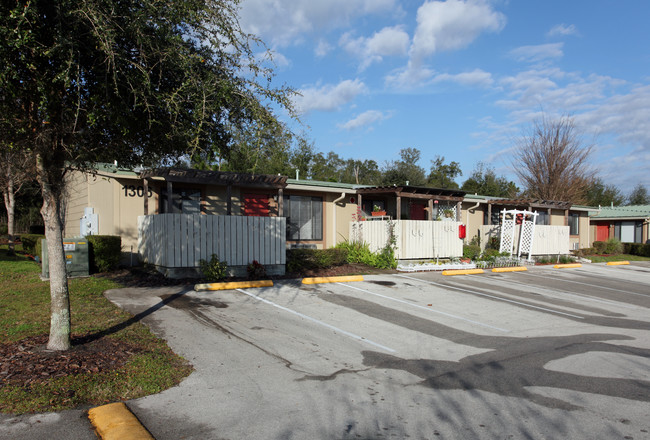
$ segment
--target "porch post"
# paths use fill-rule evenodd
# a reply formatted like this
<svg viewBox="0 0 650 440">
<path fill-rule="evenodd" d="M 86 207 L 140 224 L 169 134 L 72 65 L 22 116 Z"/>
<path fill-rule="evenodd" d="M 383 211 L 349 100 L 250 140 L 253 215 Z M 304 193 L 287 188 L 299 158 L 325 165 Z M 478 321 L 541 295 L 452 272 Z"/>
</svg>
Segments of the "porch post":
<svg viewBox="0 0 650 440">
<path fill-rule="evenodd" d="M 568 209 L 564 211 L 564 226 L 568 226 L 569 225 L 568 221 L 569 215 L 569 211 Z"/>
<path fill-rule="evenodd" d="M 281 188 L 279 188 L 278 193 L 278 217 L 283 217 L 283 189 Z"/>
<path fill-rule="evenodd" d="M 429 221 L 433 221 L 434 219 L 433 212 L 434 202 L 433 204 L 433 199 L 429 199 L 428 202 L 428 219 Z"/>
<path fill-rule="evenodd" d="M 232 204 L 231 200 L 232 192 L 232 188 L 230 184 L 228 184 L 227 187 L 226 196 L 227 210 L 226 215 L 230 216 L 232 211 Z"/>
<path fill-rule="evenodd" d="M 144 194 L 143 192 L 144 202 L 144 216 L 148 215 L 148 207 L 149 203 L 148 194 L 148 181 L 145 177 L 145 179 L 143 179 L 143 188 Z"/>
<path fill-rule="evenodd" d="M 401 220 L 401 196 L 397 196 L 396 199 L 397 206 L 396 209 L 396 220 Z"/>
<path fill-rule="evenodd" d="M 167 208 L 166 212 L 169 213 L 173 213 L 172 196 L 173 186 L 171 181 L 167 181 Z"/>
<path fill-rule="evenodd" d="M 363 208 L 362 199 L 362 195 L 363 194 L 359 193 L 357 198 L 358 208 L 357 212 L 361 215 L 364 215 L 362 214 Z M 361 218 L 357 218 L 357 221 L 361 221 Z"/>
<path fill-rule="evenodd" d="M 456 221 L 460 222 L 461 221 L 462 221 L 461 213 L 462 205 L 460 201 L 458 201 L 456 205 Z"/>
<path fill-rule="evenodd" d="M 490 226 L 491 226 L 492 222 L 492 204 L 488 203 L 487 221 L 487 225 Z"/>
</svg>

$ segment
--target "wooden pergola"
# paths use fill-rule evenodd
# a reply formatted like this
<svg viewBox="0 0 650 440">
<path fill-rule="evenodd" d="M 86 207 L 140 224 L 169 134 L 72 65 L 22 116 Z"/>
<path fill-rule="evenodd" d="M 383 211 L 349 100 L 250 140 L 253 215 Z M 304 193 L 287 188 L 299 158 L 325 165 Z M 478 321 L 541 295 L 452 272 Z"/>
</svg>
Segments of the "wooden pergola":
<svg viewBox="0 0 650 440">
<path fill-rule="evenodd" d="M 139 176 L 143 179 L 144 193 L 144 214 L 148 216 L 148 186 L 154 181 L 166 181 L 167 203 L 167 212 L 172 212 L 172 196 L 174 183 L 209 185 L 226 186 L 226 196 L 227 216 L 232 214 L 232 186 L 249 188 L 277 190 L 278 198 L 278 208 L 279 216 L 283 215 L 283 191 L 287 184 L 287 177 L 274 175 L 241 173 L 191 169 L 163 168 L 142 171 Z"/>
<path fill-rule="evenodd" d="M 434 204 L 441 201 L 456 203 L 456 209 L 457 221 L 461 211 L 461 204 L 466 192 L 458 190 L 404 185 L 405 186 L 382 186 L 362 188 L 357 189 L 358 197 L 358 206 L 363 206 L 363 196 L 387 196 L 396 198 L 396 218 L 401 219 L 401 204 L 402 198 L 424 200 L 427 202 L 427 214 L 428 220 L 434 220 Z"/>
<path fill-rule="evenodd" d="M 536 199 L 497 199 L 488 201 L 488 210 L 487 215 L 488 225 L 492 225 L 492 209 L 494 205 L 503 206 L 523 207 L 530 211 L 536 210 L 545 211 L 550 218 L 552 209 L 563 210 L 565 219 L 565 225 L 568 225 L 569 211 L 572 205 L 572 202 L 555 201 Z"/>
</svg>

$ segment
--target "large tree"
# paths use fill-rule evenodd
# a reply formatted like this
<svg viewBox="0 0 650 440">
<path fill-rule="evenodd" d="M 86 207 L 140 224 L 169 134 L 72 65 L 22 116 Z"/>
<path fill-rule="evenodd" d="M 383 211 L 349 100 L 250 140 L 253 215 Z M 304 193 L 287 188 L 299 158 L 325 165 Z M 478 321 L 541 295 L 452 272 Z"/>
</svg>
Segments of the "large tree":
<svg viewBox="0 0 650 440">
<path fill-rule="evenodd" d="M 650 196 L 646 188 L 642 183 L 638 183 L 631 192 L 628 197 L 628 204 L 633 205 L 645 205 L 650 204 Z"/>
<path fill-rule="evenodd" d="M 0 3 L 0 85 L 3 101 L 12 104 L 9 112 L 0 115 L 4 122 L 20 129 L 23 137 L 20 144 L 32 156 L 43 197 L 42 215 L 45 225 L 50 268 L 51 318 L 48 349 L 61 350 L 70 348 L 70 309 L 62 239 L 62 226 L 66 173 L 73 169 L 92 169 L 93 163 L 117 161 L 126 166 L 159 164 L 183 156 L 187 157 L 212 151 L 221 154 L 229 149 L 231 127 L 243 125 L 268 116 L 271 101 L 289 108 L 290 90 L 270 87 L 270 74 L 255 61 L 250 37 L 242 32 L 237 21 L 237 0 L 33 0 L 27 1 L 7 0 Z"/>
<path fill-rule="evenodd" d="M 625 197 L 621 192 L 618 187 L 612 184 L 605 184 L 601 178 L 595 178 L 588 187 L 586 193 L 586 204 L 590 206 L 596 206 L 621 205 L 625 203 Z"/>
<path fill-rule="evenodd" d="M 514 170 L 523 185 L 528 196 L 545 200 L 566 201 L 576 203 L 584 203 L 586 191 L 594 176 L 594 171 L 590 169 L 588 161 L 592 150 L 591 146 L 584 143 L 582 135 L 578 130 L 573 119 L 567 115 L 557 119 L 543 118 L 534 122 L 532 128 L 521 136 L 517 146 L 513 163 Z"/>
<path fill-rule="evenodd" d="M 430 186 L 438 188 L 443 188 L 456 189 L 460 187 L 455 180 L 457 177 L 462 175 L 462 171 L 458 162 L 453 161 L 448 164 L 444 164 L 445 157 L 437 155 L 435 159 L 431 161 L 431 168 L 427 183 Z"/>
<path fill-rule="evenodd" d="M 418 164 L 420 159 L 421 153 L 419 149 L 415 148 L 405 148 L 400 150 L 400 160 L 387 163 L 383 171 L 382 183 L 386 185 L 403 185 L 420 186 L 426 184 L 425 170 Z"/>
<path fill-rule="evenodd" d="M 513 181 L 509 181 L 505 176 L 498 176 L 493 168 L 487 165 L 482 162 L 478 162 L 475 168 L 470 176 L 463 184 L 461 188 L 464 191 L 481 195 L 508 198 L 515 198 L 519 192 L 519 189 Z"/>
</svg>

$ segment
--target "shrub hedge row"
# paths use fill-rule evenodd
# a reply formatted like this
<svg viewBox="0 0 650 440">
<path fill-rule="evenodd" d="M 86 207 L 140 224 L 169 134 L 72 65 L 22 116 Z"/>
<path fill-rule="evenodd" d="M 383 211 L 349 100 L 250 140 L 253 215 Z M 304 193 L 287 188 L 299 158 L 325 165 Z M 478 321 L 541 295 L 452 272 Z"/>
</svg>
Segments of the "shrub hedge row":
<svg viewBox="0 0 650 440">
<path fill-rule="evenodd" d="M 107 272 L 117 268 L 121 259 L 121 237 L 108 235 L 92 235 L 87 237 L 89 244 L 89 250 L 90 268 L 91 272 Z"/>
<path fill-rule="evenodd" d="M 624 243 L 623 245 L 624 249 L 624 253 L 632 255 L 647 257 L 650 257 L 650 243 Z"/>
<path fill-rule="evenodd" d="M 291 273 L 298 273 L 307 270 L 313 270 L 327 268 L 333 266 L 339 266 L 347 263 L 347 250 L 336 248 L 329 249 L 293 249 L 287 250 L 287 271 Z"/>
</svg>

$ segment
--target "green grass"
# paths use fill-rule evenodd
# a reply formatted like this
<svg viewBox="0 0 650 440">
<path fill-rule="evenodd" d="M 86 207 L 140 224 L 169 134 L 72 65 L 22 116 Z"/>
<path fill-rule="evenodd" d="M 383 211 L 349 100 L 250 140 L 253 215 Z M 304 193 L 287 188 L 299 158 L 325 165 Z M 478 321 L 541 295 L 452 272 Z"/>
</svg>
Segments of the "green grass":
<svg viewBox="0 0 650 440">
<path fill-rule="evenodd" d="M 618 254 L 614 255 L 608 255 L 604 256 L 596 255 L 589 255 L 585 257 L 592 261 L 594 263 L 610 262 L 623 261 L 650 261 L 650 258 L 641 256 L 625 254 Z"/>
<path fill-rule="evenodd" d="M 20 413 L 69 409 L 87 405 L 98 405 L 157 393 L 177 384 L 193 370 L 188 362 L 173 353 L 163 340 L 157 338 L 142 324 L 135 322 L 104 337 L 127 342 L 133 346 L 132 354 L 123 366 L 98 373 L 86 373 L 66 376 L 28 385 L 0 382 L 0 412 Z M 6 247 L 0 247 L 0 344 L 16 343 L 26 338 L 49 334 L 49 283 L 39 280 L 40 265 L 20 255 L 7 257 Z M 90 277 L 69 280 L 72 329 L 73 336 L 83 336 L 122 327 L 133 316 L 116 307 L 102 295 L 105 290 L 122 287 L 113 281 L 101 278 Z"/>
</svg>

